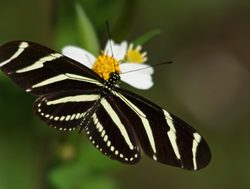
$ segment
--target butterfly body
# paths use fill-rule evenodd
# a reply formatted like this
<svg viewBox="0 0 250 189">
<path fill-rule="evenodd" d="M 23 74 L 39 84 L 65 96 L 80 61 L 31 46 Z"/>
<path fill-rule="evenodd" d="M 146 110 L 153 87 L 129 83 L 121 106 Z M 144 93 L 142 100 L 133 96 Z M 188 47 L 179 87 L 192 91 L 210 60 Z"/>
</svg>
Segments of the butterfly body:
<svg viewBox="0 0 250 189">
<path fill-rule="evenodd" d="M 111 72 L 109 78 L 109 79 L 104 81 L 104 91 L 102 91 L 106 94 L 107 93 L 112 93 L 112 91 L 115 87 L 115 85 L 119 83 L 121 79 L 120 78 L 119 73 L 115 72 Z"/>
<path fill-rule="evenodd" d="M 144 98 L 117 86 L 120 80 L 120 75 L 116 72 L 112 72 L 106 81 L 92 70 L 79 63 L 48 48 L 32 42 L 22 41 L 13 41 L 0 46 L 0 69 L 18 85 L 29 93 L 38 97 L 33 106 L 34 113 L 43 121 L 48 125 L 62 131 L 71 131 L 77 129 L 81 132 L 85 131 L 92 144 L 101 152 L 112 159 L 128 164 L 136 164 L 140 159 L 142 152 L 156 161 L 166 164 L 190 170 L 197 170 L 203 168 L 210 162 L 211 154 L 208 146 L 205 140 L 188 124 L 159 106 Z"/>
</svg>

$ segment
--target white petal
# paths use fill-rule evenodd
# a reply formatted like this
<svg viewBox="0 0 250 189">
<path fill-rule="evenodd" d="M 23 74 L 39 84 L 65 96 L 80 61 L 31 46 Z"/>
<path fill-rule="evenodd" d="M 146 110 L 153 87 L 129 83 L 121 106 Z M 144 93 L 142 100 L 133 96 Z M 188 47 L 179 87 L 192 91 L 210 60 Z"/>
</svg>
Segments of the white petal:
<svg viewBox="0 0 250 189">
<path fill-rule="evenodd" d="M 135 72 L 131 72 L 129 73 L 121 74 L 120 77 L 121 75 L 121 80 L 126 83 L 136 88 L 144 90 L 151 88 L 153 85 L 153 83 L 151 75 L 147 74 L 139 73 Z"/>
<path fill-rule="evenodd" d="M 108 40 L 108 42 L 106 44 L 105 48 L 104 53 L 110 56 L 113 56 L 116 60 L 120 61 L 121 60 L 125 57 L 127 49 L 128 44 L 126 43 L 128 42 L 124 41 L 119 44 L 114 43 L 114 41 L 112 40 Z"/>
<path fill-rule="evenodd" d="M 112 56 L 112 51 L 114 45 L 114 41 L 111 39 L 112 40 L 108 40 L 106 44 L 104 49 L 104 53 L 107 55 Z M 111 46 L 112 48 L 112 49 L 110 48 Z"/>
<path fill-rule="evenodd" d="M 67 56 L 68 57 L 75 60 L 76 61 L 83 64 L 89 68 L 92 68 L 93 63 L 94 63 L 96 58 L 90 53 L 87 51 L 81 48 L 74 46 L 65 46 L 62 50 L 63 55 Z"/>
<path fill-rule="evenodd" d="M 122 73 L 131 72 L 131 71 L 136 73 L 143 74 L 149 74 L 149 75 L 153 74 L 154 71 L 152 66 L 146 64 L 132 63 L 122 63 L 121 65 L 120 63 L 120 68 L 122 72 Z"/>
</svg>

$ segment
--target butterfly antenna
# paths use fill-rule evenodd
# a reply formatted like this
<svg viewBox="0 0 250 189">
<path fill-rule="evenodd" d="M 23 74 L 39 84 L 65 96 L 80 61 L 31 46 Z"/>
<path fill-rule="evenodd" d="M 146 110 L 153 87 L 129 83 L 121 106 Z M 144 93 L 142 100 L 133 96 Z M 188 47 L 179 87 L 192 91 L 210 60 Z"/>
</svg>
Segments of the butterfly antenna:
<svg viewBox="0 0 250 189">
<path fill-rule="evenodd" d="M 106 19 L 106 24 L 108 35 L 108 39 L 110 47 L 111 53 L 112 58 L 114 58 L 113 50 L 112 47 L 111 38 L 111 34 L 109 24 L 109 23 Z M 115 61 L 114 63 L 114 71 L 115 69 Z"/>
<path fill-rule="evenodd" d="M 102 72 L 101 74 L 103 79 L 104 79 L 104 76 Z"/>
<path fill-rule="evenodd" d="M 152 67 L 156 67 L 168 64 L 172 64 L 174 62 L 170 61 L 166 61 L 164 62 L 152 65 L 147 66 L 143 68 L 136 69 L 121 73 L 122 74 L 130 73 L 131 72 L 135 72 L 140 70 L 144 70 Z"/>
</svg>

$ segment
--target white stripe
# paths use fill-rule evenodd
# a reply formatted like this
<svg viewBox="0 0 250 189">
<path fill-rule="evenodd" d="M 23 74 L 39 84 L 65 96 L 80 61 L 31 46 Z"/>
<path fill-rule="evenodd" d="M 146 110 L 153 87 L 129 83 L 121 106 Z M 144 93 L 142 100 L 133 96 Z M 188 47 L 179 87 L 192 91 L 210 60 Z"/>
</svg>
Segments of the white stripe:
<svg viewBox="0 0 250 189">
<path fill-rule="evenodd" d="M 54 120 L 57 121 L 70 121 L 81 118 L 85 115 L 83 113 L 82 115 L 79 113 L 75 114 L 77 113 L 69 115 L 61 116 L 60 117 L 58 116 L 54 117 Z M 45 113 L 41 113 L 42 117 L 44 114 Z M 78 117 L 75 116 L 78 115 Z"/>
<path fill-rule="evenodd" d="M 103 86 L 103 84 L 98 81 L 94 79 L 78 75 L 69 73 L 65 73 L 65 75 L 69 77 L 70 79 L 77 80 L 81 81 L 95 84 L 101 86 Z"/>
<path fill-rule="evenodd" d="M 79 113 L 76 114 L 76 119 L 79 119 L 81 114 Z"/>
<path fill-rule="evenodd" d="M 71 115 L 67 115 L 65 121 L 69 121 L 71 117 Z"/>
<path fill-rule="evenodd" d="M 134 148 L 133 144 L 132 143 L 124 126 L 116 112 L 112 109 L 111 105 L 109 104 L 105 98 L 104 97 L 101 101 L 101 103 L 104 108 L 112 119 L 113 121 L 116 125 L 120 131 L 122 136 L 123 136 L 130 149 L 133 150 Z"/>
<path fill-rule="evenodd" d="M 60 74 L 60 75 L 53 77 L 49 79 L 47 79 L 39 83 L 36 83 L 38 84 L 32 86 L 32 88 L 42 87 L 43 86 L 53 83 L 64 80 L 68 79 L 68 77 L 63 74 Z"/>
<path fill-rule="evenodd" d="M 77 114 L 73 114 L 70 119 L 70 120 L 74 120 L 76 115 Z"/>
<path fill-rule="evenodd" d="M 97 95 L 93 94 L 95 95 L 91 94 L 93 95 L 78 95 L 65 97 L 57 99 L 52 101 L 49 101 L 45 104 L 50 105 L 52 105 L 57 104 L 69 102 L 81 102 L 90 101 L 94 101 L 98 99 L 99 99 L 100 95 L 99 94 Z"/>
<path fill-rule="evenodd" d="M 201 136 L 197 133 L 193 133 L 193 138 L 194 136 L 192 147 L 193 162 L 194 170 L 198 169 L 197 168 L 197 164 L 196 159 L 197 148 L 201 140 Z"/>
<path fill-rule="evenodd" d="M 105 131 L 102 125 L 99 121 L 95 112 L 92 116 L 92 118 L 96 127 L 96 129 L 97 129 L 100 134 L 101 132 L 101 137 L 102 137 L 104 142 L 106 143 L 107 147 L 110 147 L 111 145 L 111 141 L 108 140 L 108 135 L 105 135 L 103 137 L 103 133 L 105 134 Z M 114 147 L 112 146 L 113 147 L 109 150 L 114 151 Z"/>
<path fill-rule="evenodd" d="M 92 116 L 92 118 L 96 127 L 96 129 L 97 129 L 100 134 L 101 132 L 101 137 L 102 137 L 104 142 L 106 143 L 107 147 L 111 146 L 111 143 L 108 139 L 108 135 L 105 135 L 105 131 L 102 125 L 99 121 L 95 112 Z M 103 134 L 104 132 L 104 136 Z M 114 152 L 114 149 L 113 150 Z"/>
<path fill-rule="evenodd" d="M 99 121 L 95 112 L 92 116 L 95 126 L 96 124 L 96 129 L 99 130 L 97 131 L 101 133 L 103 130 L 104 129 L 102 125 Z"/>
<path fill-rule="evenodd" d="M 91 83 L 95 84 L 99 86 L 103 86 L 104 85 L 96 80 L 89 78 L 73 74 L 67 73 L 65 74 L 61 74 L 45 80 L 32 86 L 32 88 L 35 88 L 44 86 L 57 82 L 69 79 L 71 80 L 75 80 Z"/>
<path fill-rule="evenodd" d="M 142 122 L 146 132 L 151 146 L 154 153 L 156 154 L 156 149 L 154 137 L 149 123 L 147 119 L 145 114 L 137 107 L 131 102 L 121 94 L 114 91 L 113 90 L 113 94 L 117 96 L 129 106 L 140 118 Z"/>
<path fill-rule="evenodd" d="M 58 121 L 60 117 L 57 116 L 53 118 L 55 119 L 53 120 Z"/>
<path fill-rule="evenodd" d="M 65 118 L 65 116 L 61 116 L 60 119 L 60 121 L 63 121 Z"/>
<path fill-rule="evenodd" d="M 21 42 L 18 49 L 15 53 L 14 55 L 13 55 L 8 59 L 1 63 L 0 62 L 0 67 L 1 67 L 8 63 L 19 56 L 29 45 L 27 42 Z"/>
<path fill-rule="evenodd" d="M 45 62 L 53 61 L 54 60 L 59 58 L 63 56 L 64 55 L 62 55 L 58 53 L 53 53 L 45 57 L 40 58 L 40 59 L 31 65 L 21 69 L 17 70 L 16 73 L 21 73 L 30 71 L 41 68 L 43 67 Z"/>
<path fill-rule="evenodd" d="M 153 158 L 156 162 L 157 160 L 157 159 L 156 155 L 153 155 Z"/>
<path fill-rule="evenodd" d="M 176 132 L 175 127 L 173 123 L 173 120 L 170 114 L 165 110 L 163 110 L 165 117 L 166 121 L 170 128 L 168 132 L 167 133 L 173 149 L 175 154 L 178 159 L 182 158 L 180 156 L 180 154 L 176 140 Z"/>
</svg>

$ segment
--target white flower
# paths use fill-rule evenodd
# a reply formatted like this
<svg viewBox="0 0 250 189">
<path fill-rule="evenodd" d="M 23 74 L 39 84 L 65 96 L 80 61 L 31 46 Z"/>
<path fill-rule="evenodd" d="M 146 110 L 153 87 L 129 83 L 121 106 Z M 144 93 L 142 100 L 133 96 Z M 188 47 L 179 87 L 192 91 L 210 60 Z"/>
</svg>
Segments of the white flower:
<svg viewBox="0 0 250 189">
<path fill-rule="evenodd" d="M 133 44 L 128 45 L 126 41 L 121 42 L 120 44 L 116 44 L 113 40 L 107 41 L 107 43 L 103 52 L 97 57 L 96 57 L 89 52 L 81 48 L 74 46 L 67 46 L 62 49 L 62 53 L 67 56 L 76 61 L 83 64 L 89 68 L 94 70 L 97 73 L 104 79 L 108 79 L 110 73 L 116 71 L 120 73 L 121 80 L 126 83 L 136 88 L 141 89 L 150 89 L 153 85 L 152 76 L 153 72 L 153 68 L 146 64 L 142 64 L 147 60 L 146 53 L 147 52 L 141 53 L 141 46 L 133 47 Z"/>
</svg>

